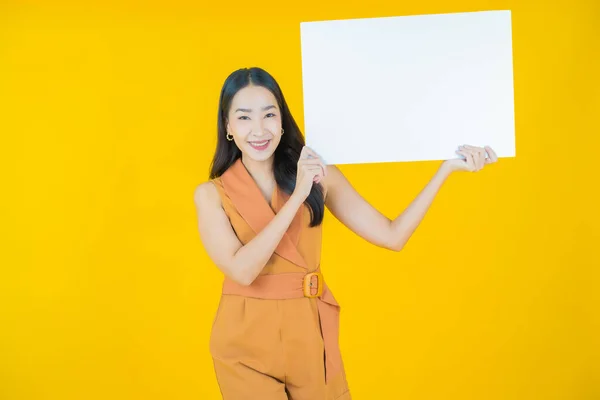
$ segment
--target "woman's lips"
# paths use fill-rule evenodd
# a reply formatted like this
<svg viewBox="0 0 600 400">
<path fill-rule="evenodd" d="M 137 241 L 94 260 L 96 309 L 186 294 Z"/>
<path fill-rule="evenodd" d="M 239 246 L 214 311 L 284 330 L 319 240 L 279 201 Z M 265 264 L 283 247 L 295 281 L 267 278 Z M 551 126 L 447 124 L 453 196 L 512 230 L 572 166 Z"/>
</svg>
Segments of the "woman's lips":
<svg viewBox="0 0 600 400">
<path fill-rule="evenodd" d="M 260 141 L 248 142 L 251 147 L 256 150 L 260 151 L 264 150 L 268 147 L 271 140 L 263 140 L 265 141 Z"/>
</svg>

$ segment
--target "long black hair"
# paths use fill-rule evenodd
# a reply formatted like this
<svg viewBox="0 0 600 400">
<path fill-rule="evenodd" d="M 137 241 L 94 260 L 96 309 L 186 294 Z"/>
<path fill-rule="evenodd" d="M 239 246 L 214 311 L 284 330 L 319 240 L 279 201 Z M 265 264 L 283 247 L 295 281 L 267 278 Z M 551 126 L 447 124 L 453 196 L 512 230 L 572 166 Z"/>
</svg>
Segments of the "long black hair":
<svg viewBox="0 0 600 400">
<path fill-rule="evenodd" d="M 271 92 L 277 100 L 281 115 L 282 125 L 284 132 L 274 153 L 273 170 L 276 183 L 281 190 L 289 195 L 293 193 L 296 183 L 297 165 L 305 140 L 288 107 L 283 94 L 276 80 L 266 71 L 258 67 L 237 69 L 227 77 L 224 83 L 220 94 L 217 127 L 217 145 L 210 169 L 210 180 L 220 176 L 241 156 L 241 152 L 234 141 L 227 141 L 226 136 L 227 120 L 233 98 L 238 91 L 249 85 L 262 86 Z M 311 227 L 321 224 L 324 216 L 324 198 L 322 185 L 315 183 L 305 201 L 311 213 Z"/>
</svg>

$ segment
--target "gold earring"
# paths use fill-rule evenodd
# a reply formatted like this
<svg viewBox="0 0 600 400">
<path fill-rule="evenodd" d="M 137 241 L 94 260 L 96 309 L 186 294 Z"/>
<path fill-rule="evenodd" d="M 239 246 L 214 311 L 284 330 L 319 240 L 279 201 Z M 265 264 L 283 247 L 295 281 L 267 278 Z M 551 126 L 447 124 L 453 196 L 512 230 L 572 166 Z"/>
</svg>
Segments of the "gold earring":
<svg viewBox="0 0 600 400">
<path fill-rule="evenodd" d="M 284 134 L 284 130 L 282 127 L 281 134 L 282 136 Z"/>
<path fill-rule="evenodd" d="M 228 141 L 232 141 L 233 139 L 233 135 L 230 135 L 229 131 L 226 135 L 226 137 Z"/>
</svg>

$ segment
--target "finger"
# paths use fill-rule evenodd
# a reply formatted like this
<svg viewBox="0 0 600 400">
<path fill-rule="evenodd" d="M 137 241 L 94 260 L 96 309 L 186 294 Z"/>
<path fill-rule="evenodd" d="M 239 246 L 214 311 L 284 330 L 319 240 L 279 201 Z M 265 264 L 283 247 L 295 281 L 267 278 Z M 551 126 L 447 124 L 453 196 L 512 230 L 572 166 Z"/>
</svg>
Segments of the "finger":
<svg viewBox="0 0 600 400">
<path fill-rule="evenodd" d="M 315 158 L 320 160 L 323 161 L 321 156 L 312 149 L 310 147 L 306 147 L 308 156 L 309 154 L 309 158 Z"/>
<path fill-rule="evenodd" d="M 463 145 L 463 148 L 472 152 L 477 153 L 483 158 L 485 158 L 485 154 L 486 152 L 484 148 L 482 147 L 467 145 Z"/>
<path fill-rule="evenodd" d="M 463 145 L 462 148 L 470 151 L 474 153 L 474 157 L 477 162 L 477 165 L 479 165 L 479 158 L 481 158 L 481 167 L 483 167 L 485 158 L 485 152 L 486 154 L 485 148 L 476 146 L 467 145 Z M 475 157 L 475 153 L 477 154 Z"/>
<path fill-rule="evenodd" d="M 471 150 L 469 151 L 473 161 L 474 171 L 474 172 L 479 171 L 480 167 L 479 166 L 479 161 L 480 157 L 478 152 L 474 150 Z"/>
<path fill-rule="evenodd" d="M 466 153 L 465 152 L 460 150 L 456 150 L 455 153 L 463 157 L 463 158 L 460 160 L 465 161 L 466 157 Z"/>
<path fill-rule="evenodd" d="M 482 148 L 482 151 L 473 151 L 473 157 L 475 162 L 476 168 L 477 172 L 478 171 L 482 169 L 484 165 L 485 155 L 485 154 Z"/>
<path fill-rule="evenodd" d="M 471 163 L 472 172 L 476 172 L 478 170 L 476 157 L 476 153 L 472 152 L 470 152 L 468 153 L 470 157 Z"/>
<path fill-rule="evenodd" d="M 465 145 L 461 146 L 468 150 L 481 151 L 483 152 L 484 150 L 484 148 L 470 145 Z"/>
<path fill-rule="evenodd" d="M 323 176 L 322 170 L 321 166 L 317 166 L 305 166 L 303 167 L 304 171 L 310 175 L 319 175 Z"/>
<path fill-rule="evenodd" d="M 491 153 L 494 151 L 492 149 L 492 152 L 486 151 L 486 157 L 484 161 L 486 165 L 488 164 L 492 164 L 499 160 L 495 153 Z"/>
<path fill-rule="evenodd" d="M 307 175 L 311 178 L 313 182 L 320 182 L 323 177 L 319 169 L 315 171 L 309 171 Z"/>
<path fill-rule="evenodd" d="M 488 146 L 484 146 L 485 150 L 486 150 L 490 160 L 490 163 L 496 162 L 498 159 L 498 157 L 494 150 L 490 147 Z"/>
<path fill-rule="evenodd" d="M 485 148 L 483 147 L 468 145 L 463 145 L 460 147 L 463 147 L 465 149 L 482 153 L 482 154 L 485 153 Z"/>
<path fill-rule="evenodd" d="M 458 151 L 454 151 L 458 154 L 464 157 L 464 160 L 462 161 L 466 161 L 467 156 L 467 152 L 463 150 L 456 150 Z"/>
<path fill-rule="evenodd" d="M 322 160 L 321 160 L 317 158 L 312 158 L 308 159 L 301 160 L 298 162 L 302 165 L 310 165 L 319 164 L 323 164 Z"/>
<path fill-rule="evenodd" d="M 473 172 L 476 168 L 475 167 L 475 163 L 473 155 L 470 151 L 463 150 L 463 151 L 458 152 L 461 154 L 465 157 L 465 161 L 467 165 L 469 171 Z"/>
<path fill-rule="evenodd" d="M 300 156 L 300 160 L 309 158 L 308 157 L 308 147 L 304 146 L 301 151 Z"/>
<path fill-rule="evenodd" d="M 317 170 L 321 172 L 322 172 L 322 166 L 318 163 L 314 164 L 303 164 L 301 167 L 305 170 Z"/>
<path fill-rule="evenodd" d="M 484 165 L 485 155 L 485 151 L 483 148 L 474 146 L 470 146 L 466 145 L 467 150 L 472 154 L 473 159 L 475 167 L 475 171 L 478 171 L 482 169 Z"/>
<path fill-rule="evenodd" d="M 466 168 L 470 171 L 472 167 L 471 166 L 470 162 L 472 162 L 472 158 L 470 156 L 468 152 L 459 150 L 455 152 L 465 158 L 462 160 L 465 164 Z"/>
<path fill-rule="evenodd" d="M 306 152 L 310 155 L 316 158 L 320 158 L 319 156 L 314 150 L 307 146 L 305 146 Z"/>
<path fill-rule="evenodd" d="M 303 166 L 304 165 L 320 165 L 322 169 L 324 177 L 327 173 L 326 170 L 326 166 L 320 158 L 313 158 L 311 159 L 307 159 L 299 161 L 299 165 Z"/>
</svg>

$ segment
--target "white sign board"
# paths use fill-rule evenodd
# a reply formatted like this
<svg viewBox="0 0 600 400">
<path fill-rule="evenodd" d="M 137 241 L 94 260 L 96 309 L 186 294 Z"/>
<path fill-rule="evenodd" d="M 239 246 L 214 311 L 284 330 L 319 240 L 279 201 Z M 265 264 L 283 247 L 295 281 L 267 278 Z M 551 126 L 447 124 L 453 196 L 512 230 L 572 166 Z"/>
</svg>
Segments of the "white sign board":
<svg viewBox="0 0 600 400">
<path fill-rule="evenodd" d="M 458 145 L 491 146 L 499 157 L 515 157 L 515 143 L 511 16 L 510 10 L 478 12 L 310 22 L 301 23 L 302 72 L 306 142 L 329 164 L 339 164 L 439 160 L 455 158 Z"/>
</svg>

